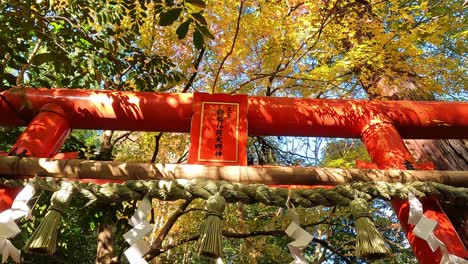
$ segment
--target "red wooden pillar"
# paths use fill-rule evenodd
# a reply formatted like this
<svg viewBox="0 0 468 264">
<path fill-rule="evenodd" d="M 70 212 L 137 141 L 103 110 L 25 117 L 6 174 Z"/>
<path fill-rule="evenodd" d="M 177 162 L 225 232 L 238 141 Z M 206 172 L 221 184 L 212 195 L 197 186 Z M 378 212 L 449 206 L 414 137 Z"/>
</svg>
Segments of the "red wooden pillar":
<svg viewBox="0 0 468 264">
<path fill-rule="evenodd" d="M 372 160 L 381 169 L 389 169 L 393 168 L 400 169 L 422 169 L 416 163 L 410 152 L 409 152 L 395 127 L 391 123 L 381 122 L 367 127 L 362 134 L 362 140 L 365 145 Z M 435 231 L 436 236 L 446 245 L 448 253 L 464 258 L 468 256 L 467 252 L 461 240 L 456 233 L 455 229 L 446 215 L 443 211 L 438 201 L 434 199 L 429 198 L 422 201 L 425 215 L 438 222 L 438 225 Z M 420 264 L 428 264 L 439 263 L 442 257 L 442 253 L 439 249 L 433 252 L 426 241 L 418 237 L 413 234 L 414 225 L 408 224 L 409 208 L 409 204 L 407 200 L 393 200 L 392 205 L 397 214 L 401 225 L 405 231 L 409 242 Z"/>
<path fill-rule="evenodd" d="M 10 151 L 10 155 L 23 155 L 27 156 L 49 158 L 55 155 L 60 149 L 65 141 L 71 130 L 70 125 L 65 116 L 64 112 L 59 106 L 52 104 L 45 104 L 42 108 L 40 113 L 34 117 L 22 134 L 20 136 Z M 0 212 L 10 208 L 13 201 L 20 189 L 12 189 L 0 188 Z"/>
</svg>

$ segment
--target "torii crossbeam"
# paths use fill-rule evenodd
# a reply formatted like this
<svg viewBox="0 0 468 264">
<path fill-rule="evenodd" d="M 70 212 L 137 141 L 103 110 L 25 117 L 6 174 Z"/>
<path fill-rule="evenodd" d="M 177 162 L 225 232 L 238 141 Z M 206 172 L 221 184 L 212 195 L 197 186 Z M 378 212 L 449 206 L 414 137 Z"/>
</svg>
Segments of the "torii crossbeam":
<svg viewBox="0 0 468 264">
<path fill-rule="evenodd" d="M 385 169 L 426 169 L 431 166 L 417 164 L 403 143 L 402 138 L 436 139 L 468 137 L 468 102 L 427 102 L 304 99 L 263 97 L 247 97 L 246 119 L 249 135 L 302 136 L 317 136 L 355 138 L 362 138 L 376 168 Z M 21 154 L 33 157 L 52 157 L 59 151 L 72 128 L 142 131 L 190 132 L 193 112 L 194 95 L 190 94 L 156 93 L 53 89 L 16 88 L 0 93 L 0 126 L 28 126 L 15 144 L 10 154 Z M 447 247 L 450 253 L 462 257 L 468 257 L 467 253 L 449 220 L 435 200 L 430 200 L 423 205 L 432 212 L 431 217 L 439 222 L 439 238 Z M 408 211 L 408 204 L 402 201 L 394 201 L 394 207 L 416 255 L 421 264 L 439 263 L 442 254 L 438 251 L 433 252 L 423 240 L 415 237 L 412 233 L 413 226 L 407 225 Z M 3 190 L 2 199 L 11 198 L 11 190 Z M 0 206 L 2 210 L 9 207 L 8 201 L 4 201 Z"/>
</svg>

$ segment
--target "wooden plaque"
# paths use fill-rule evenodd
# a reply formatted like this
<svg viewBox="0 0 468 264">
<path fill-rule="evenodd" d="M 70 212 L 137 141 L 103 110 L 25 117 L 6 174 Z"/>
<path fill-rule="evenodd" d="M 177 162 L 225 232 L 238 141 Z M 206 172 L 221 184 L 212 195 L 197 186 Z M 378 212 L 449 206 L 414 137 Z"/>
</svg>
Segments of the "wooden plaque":
<svg viewBox="0 0 468 264">
<path fill-rule="evenodd" d="M 246 95 L 207 94 L 201 93 L 195 93 L 194 98 L 194 107 L 191 128 L 191 144 L 188 162 L 192 164 L 215 164 L 238 165 L 247 165 L 247 156 L 246 152 L 247 136 L 247 110 L 248 104 Z"/>
</svg>

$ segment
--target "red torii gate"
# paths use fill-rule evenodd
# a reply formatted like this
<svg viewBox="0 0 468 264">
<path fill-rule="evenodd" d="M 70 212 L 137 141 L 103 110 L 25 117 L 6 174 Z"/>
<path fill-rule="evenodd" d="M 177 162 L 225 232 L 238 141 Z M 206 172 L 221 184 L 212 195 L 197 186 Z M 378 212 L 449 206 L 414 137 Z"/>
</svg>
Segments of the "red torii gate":
<svg viewBox="0 0 468 264">
<path fill-rule="evenodd" d="M 418 165 L 403 143 L 402 138 L 436 139 L 451 138 L 466 138 L 468 134 L 468 103 L 456 102 L 375 101 L 357 100 L 336 100 L 259 97 L 248 97 L 246 120 L 248 124 L 248 135 L 301 136 L 315 136 L 361 138 L 375 164 L 371 165 L 383 169 L 396 168 L 400 169 L 427 168 L 431 167 Z M 43 89 L 21 88 L 0 92 L 0 125 L 11 126 L 26 125 L 25 121 L 31 120 L 25 130 L 12 148 L 12 153 L 38 157 L 53 157 L 60 149 L 72 128 L 83 129 L 101 129 L 143 131 L 190 132 L 194 99 L 193 94 L 154 93 L 57 89 Z M 439 222 L 437 236 L 447 247 L 448 253 L 462 257 L 468 257 L 467 252 L 447 217 L 436 200 L 426 200 L 424 206 L 427 216 Z M 425 241 L 413 235 L 411 226 L 407 224 L 409 205 L 404 201 L 393 201 L 393 205 L 417 257 L 420 263 L 439 263 L 441 256 L 440 249 L 433 253 Z M 14 191 L 3 189 L 0 198 L 0 211 L 9 208 Z"/>
</svg>

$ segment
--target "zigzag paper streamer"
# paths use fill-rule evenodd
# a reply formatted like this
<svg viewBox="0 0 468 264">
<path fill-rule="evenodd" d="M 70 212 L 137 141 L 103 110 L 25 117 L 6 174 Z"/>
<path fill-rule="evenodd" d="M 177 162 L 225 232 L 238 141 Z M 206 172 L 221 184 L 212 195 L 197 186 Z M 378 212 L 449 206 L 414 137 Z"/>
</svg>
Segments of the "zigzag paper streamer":
<svg viewBox="0 0 468 264">
<path fill-rule="evenodd" d="M 415 225 L 413 231 L 414 235 L 426 241 L 434 253 L 439 247 L 443 255 L 440 264 L 468 264 L 468 261 L 455 255 L 449 254 L 444 243 L 438 239 L 435 235 L 433 231 L 438 226 L 438 222 L 425 216 L 423 213 L 423 208 L 422 204 L 412 193 L 408 193 L 408 200 L 410 205 L 410 209 L 409 214 L 408 223 Z"/>
<path fill-rule="evenodd" d="M 28 184 L 20 191 L 15 199 L 12 204 L 11 208 L 1 213 L 0 214 L 0 253 L 2 256 L 2 264 L 11 256 L 12 260 L 18 263 L 20 262 L 20 258 L 21 252 L 8 240 L 16 235 L 21 232 L 21 231 L 17 225 L 16 226 L 15 220 L 25 216 L 29 216 L 30 210 L 27 204 L 34 194 L 36 189 L 30 184 Z"/>
<path fill-rule="evenodd" d="M 124 253 L 130 263 L 131 264 L 147 264 L 143 257 L 150 249 L 147 243 L 143 238 L 147 235 L 152 231 L 152 227 L 150 223 L 146 221 L 146 218 L 150 212 L 152 207 L 150 200 L 145 196 L 142 201 L 141 200 L 137 209 L 132 217 L 129 222 L 134 227 L 129 231 L 123 235 L 124 239 L 131 245 Z"/>
<path fill-rule="evenodd" d="M 289 216 L 292 221 L 288 227 L 285 231 L 287 235 L 296 240 L 288 244 L 288 247 L 294 260 L 289 264 L 310 264 L 302 255 L 302 251 L 312 240 L 314 237 L 305 230 L 299 226 L 299 217 L 294 207 L 290 202 L 289 196 L 287 202 L 286 200 L 286 205 L 288 209 Z"/>
</svg>

